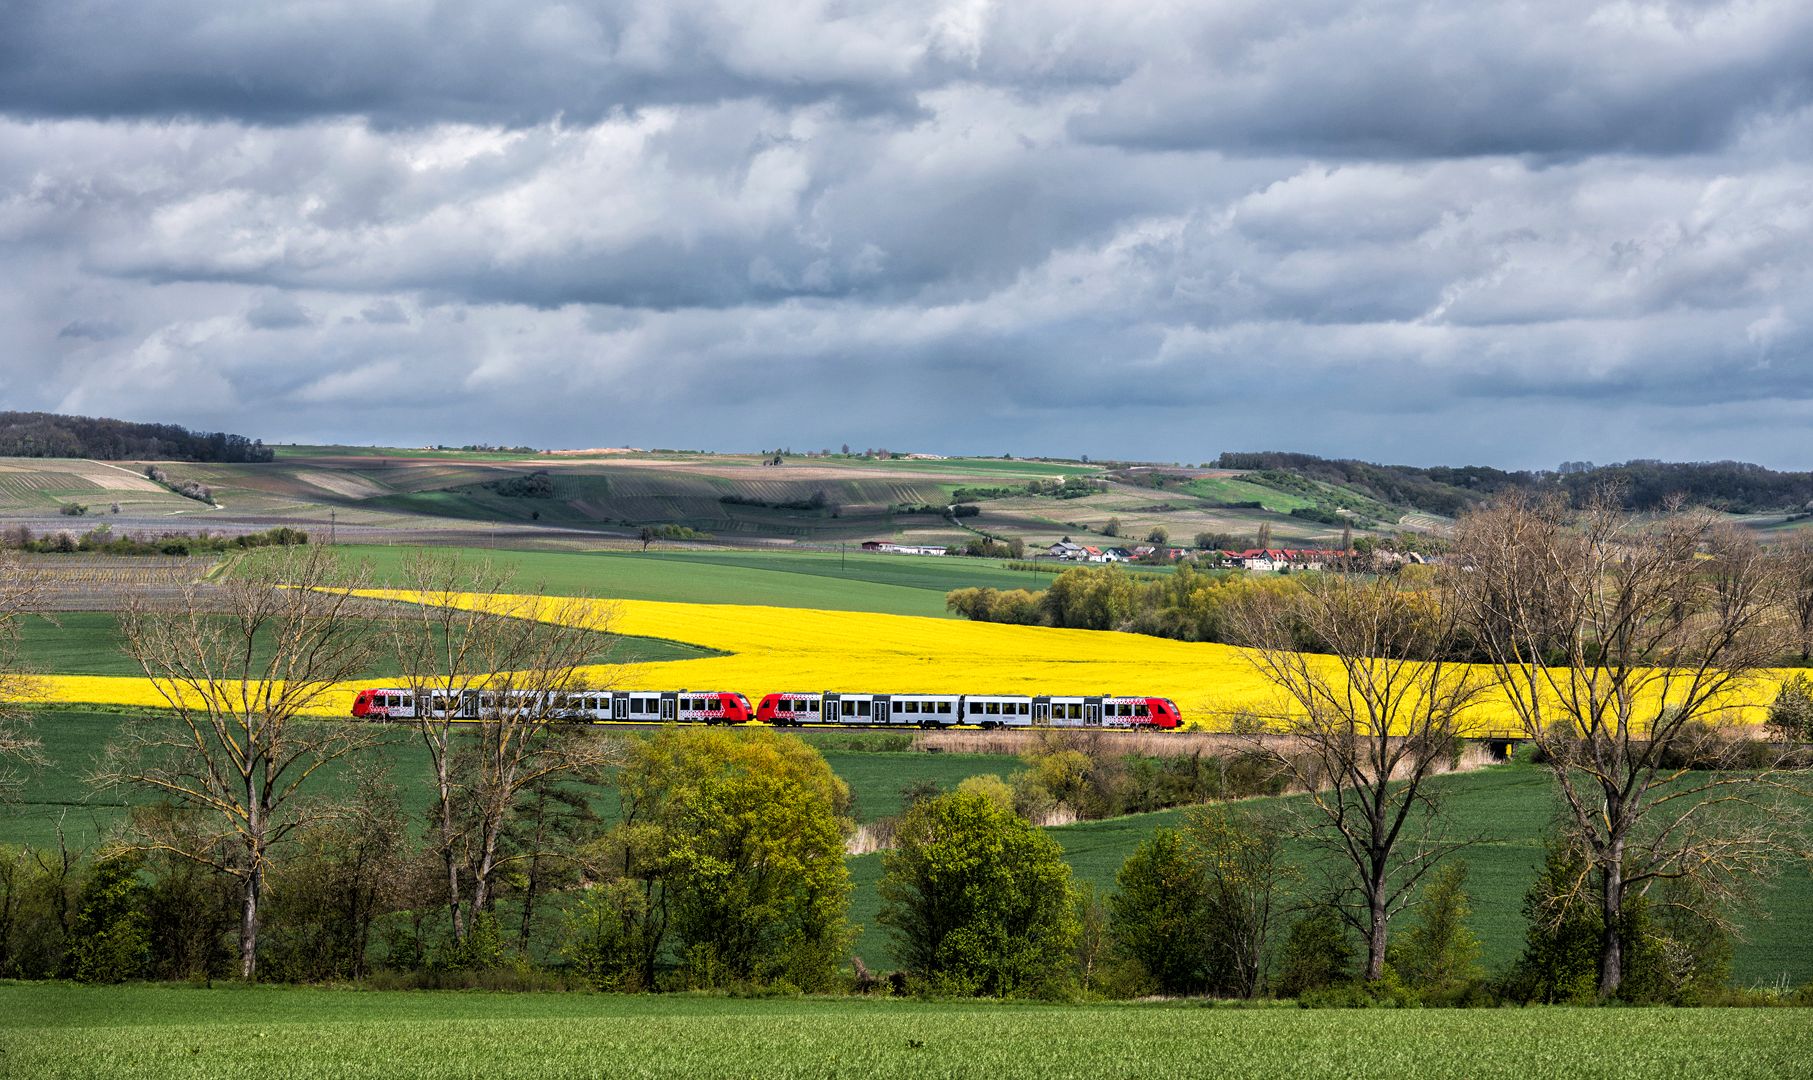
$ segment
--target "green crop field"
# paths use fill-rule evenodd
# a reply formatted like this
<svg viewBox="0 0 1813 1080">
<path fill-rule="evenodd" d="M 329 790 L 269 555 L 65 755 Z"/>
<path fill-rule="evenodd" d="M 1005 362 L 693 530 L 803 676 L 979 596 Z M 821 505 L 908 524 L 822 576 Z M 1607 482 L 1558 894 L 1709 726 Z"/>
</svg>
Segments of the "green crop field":
<svg viewBox="0 0 1813 1080">
<path fill-rule="evenodd" d="M 1803 1010 L 1534 1009 L 1466 1011 L 1313 1011 L 1284 1007 L 1234 1009 L 1148 1003 L 1080 1006 L 874 999 L 739 1000 L 713 997 L 391 992 L 293 988 L 88 987 L 0 985 L 0 1068 L 18 1077 L 348 1077 L 545 1079 L 551 1077 L 987 1077 L 1159 1078 L 1212 1076 L 1453 1078 L 1624 1077 L 1648 1080 L 1716 1073 L 1731 1080 L 1801 1075 L 1813 1048 L 1813 1027 Z"/>
<path fill-rule="evenodd" d="M 1314 505 L 1312 500 L 1296 494 L 1284 492 L 1270 487 L 1233 478 L 1219 477 L 1201 477 L 1182 484 L 1182 489 L 1200 498 L 1219 504 L 1259 502 L 1268 510 L 1287 513 L 1291 510 Z"/>
<path fill-rule="evenodd" d="M 731 603 L 947 617 L 945 592 L 959 587 L 1042 588 L 1050 575 L 1010 570 L 996 560 L 838 552 L 739 552 L 735 551 L 547 553 L 467 549 L 462 553 L 473 559 L 486 558 L 515 572 L 520 586 L 539 585 L 550 594 L 705 603 Z M 403 585 L 403 563 L 411 548 L 378 545 L 344 547 L 348 558 L 369 560 L 380 584 Z"/>
<path fill-rule="evenodd" d="M 142 676 L 143 672 L 123 650 L 118 615 L 110 612 L 65 612 L 50 617 L 36 616 L 22 620 L 19 657 L 26 670 L 74 675 Z M 719 654 L 715 650 L 687 644 L 644 637 L 615 637 L 598 634 L 599 647 L 613 663 L 637 663 L 692 659 Z M 385 651 L 364 672 L 372 678 L 391 673 L 397 668 Z"/>
</svg>

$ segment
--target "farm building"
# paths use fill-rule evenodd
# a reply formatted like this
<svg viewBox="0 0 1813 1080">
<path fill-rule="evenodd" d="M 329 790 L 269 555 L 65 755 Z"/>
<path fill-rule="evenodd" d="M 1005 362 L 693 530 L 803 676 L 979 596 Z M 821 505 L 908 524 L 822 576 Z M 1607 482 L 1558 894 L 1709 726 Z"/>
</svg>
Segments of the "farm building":
<svg viewBox="0 0 1813 1080">
<path fill-rule="evenodd" d="M 916 555 L 943 556 L 948 553 L 948 547 L 939 545 L 909 545 L 875 541 L 867 541 L 861 545 L 864 551 Z"/>
</svg>

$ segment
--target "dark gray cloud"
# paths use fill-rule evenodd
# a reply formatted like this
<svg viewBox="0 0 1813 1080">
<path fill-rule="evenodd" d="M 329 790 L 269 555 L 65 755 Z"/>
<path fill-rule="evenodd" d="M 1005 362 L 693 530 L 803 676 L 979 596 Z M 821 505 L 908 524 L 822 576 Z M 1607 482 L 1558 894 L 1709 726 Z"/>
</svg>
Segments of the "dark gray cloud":
<svg viewBox="0 0 1813 1080">
<path fill-rule="evenodd" d="M 1813 12 L 1792 3 L 1441 5 L 1242 2 L 1192 6 L 841 3 L 758 10 L 710 3 L 505 5 L 454 0 L 265 8 L 0 1 L 0 328 L 12 346 L 0 386 L 9 403 L 230 427 L 274 439 L 370 438 L 369 403 L 409 400 L 387 439 L 571 444 L 870 445 L 1201 460 L 1226 447 L 1280 446 L 1385 459 L 1544 465 L 1569 457 L 1747 457 L 1808 468 L 1804 428 L 1813 415 L 1813 233 Z"/>
</svg>

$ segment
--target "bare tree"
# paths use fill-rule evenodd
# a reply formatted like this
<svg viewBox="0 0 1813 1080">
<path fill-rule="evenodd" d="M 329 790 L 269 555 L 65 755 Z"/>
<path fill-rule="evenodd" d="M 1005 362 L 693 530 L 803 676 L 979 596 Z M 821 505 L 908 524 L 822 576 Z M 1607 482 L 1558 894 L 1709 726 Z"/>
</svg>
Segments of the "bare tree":
<svg viewBox="0 0 1813 1080">
<path fill-rule="evenodd" d="M 501 843 L 526 791 L 553 777 L 583 774 L 616 760 L 617 741 L 592 730 L 555 730 L 572 694 L 605 685 L 595 668 L 603 659 L 610 611 L 582 598 L 541 597 L 539 587 L 517 592 L 511 575 L 486 562 L 470 564 L 455 557 L 426 554 L 409 559 L 404 569 L 413 602 L 395 615 L 391 635 L 399 671 L 417 703 L 436 702 L 438 708 L 418 709 L 415 724 L 428 753 L 433 799 L 431 806 L 433 841 L 440 857 L 455 941 L 467 943 L 472 916 L 492 905 L 499 869 L 509 860 Z"/>
<path fill-rule="evenodd" d="M 368 747 L 377 733 L 359 725 L 303 719 L 328 707 L 334 689 L 366 669 L 382 640 L 357 614 L 349 590 L 363 585 L 363 572 L 349 573 L 326 547 L 306 546 L 281 550 L 246 564 L 217 588 L 187 586 L 176 604 L 154 608 L 136 598 L 121 620 L 125 646 L 168 707 L 174 719 L 142 719 L 128 725 L 108 751 L 94 779 L 102 787 L 140 787 L 166 799 L 174 813 L 135 815 L 126 843 L 144 850 L 165 851 L 232 875 L 241 889 L 240 968 L 243 979 L 255 978 L 262 894 L 275 850 L 299 830 L 335 817 L 339 806 L 310 785 L 328 766 Z"/>
<path fill-rule="evenodd" d="M 1366 979 L 1381 978 L 1390 919 L 1413 899 L 1415 885 L 1441 858 L 1468 841 L 1449 837 L 1436 790 L 1428 781 L 1453 761 L 1462 715 L 1484 689 L 1477 671 L 1451 660 L 1459 629 L 1453 616 L 1425 592 L 1414 591 L 1391 577 L 1369 585 L 1343 576 L 1315 576 L 1295 595 L 1255 589 L 1237 608 L 1232 625 L 1260 672 L 1283 694 L 1287 742 L 1253 735 L 1253 745 L 1307 793 L 1303 806 L 1305 833 L 1322 842 L 1347 864 L 1339 888 L 1342 914 L 1367 943 Z M 1300 650 L 1309 641 L 1326 656 Z"/>
<path fill-rule="evenodd" d="M 1788 609 L 1791 617 L 1800 659 L 1804 664 L 1813 658 L 1813 529 L 1803 528 L 1797 530 L 1775 550 L 1780 564 Z"/>
<path fill-rule="evenodd" d="M 20 779 L 13 766 L 39 764 L 42 760 L 37 739 L 31 734 L 28 704 L 35 696 L 35 685 L 21 662 L 20 650 L 23 621 L 42 611 L 43 595 L 36 579 L 15 555 L 0 552 L 0 800 L 12 799 L 18 792 Z"/>
<path fill-rule="evenodd" d="M 1687 879 L 1706 900 L 1706 915 L 1718 918 L 1757 875 L 1767 872 L 1797 828 L 1775 773 L 1755 768 L 1758 747 L 1742 734 L 1727 731 L 1766 690 L 1764 667 L 1778 657 L 1784 626 L 1768 560 L 1754 542 L 1712 514 L 1673 512 L 1644 520 L 1625 516 L 1605 498 L 1578 513 L 1559 500 L 1519 499 L 1470 514 L 1459 523 L 1452 601 L 1466 615 L 1478 647 L 1488 658 L 1522 729 L 1551 767 L 1564 806 L 1563 819 L 1588 858 L 1575 890 L 1595 890 L 1602 917 L 1598 990 L 1602 997 L 1616 993 L 1625 977 L 1621 935 L 1627 899 L 1666 879 Z"/>
</svg>

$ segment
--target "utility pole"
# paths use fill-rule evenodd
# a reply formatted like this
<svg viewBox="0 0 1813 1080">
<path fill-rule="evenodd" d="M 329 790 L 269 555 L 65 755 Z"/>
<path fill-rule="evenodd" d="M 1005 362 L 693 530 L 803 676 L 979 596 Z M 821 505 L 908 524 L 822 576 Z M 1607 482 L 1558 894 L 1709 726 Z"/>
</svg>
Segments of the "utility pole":
<svg viewBox="0 0 1813 1080">
<path fill-rule="evenodd" d="M 846 569 L 847 555 L 846 556 L 847 542 L 840 542 L 840 573 Z"/>
</svg>

